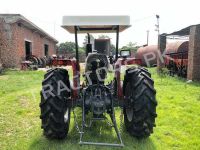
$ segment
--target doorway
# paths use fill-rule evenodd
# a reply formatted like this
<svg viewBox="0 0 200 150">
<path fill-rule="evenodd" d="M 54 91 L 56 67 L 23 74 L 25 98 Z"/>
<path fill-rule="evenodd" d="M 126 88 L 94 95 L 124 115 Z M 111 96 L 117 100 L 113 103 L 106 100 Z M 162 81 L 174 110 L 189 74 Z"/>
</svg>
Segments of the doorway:
<svg viewBox="0 0 200 150">
<path fill-rule="evenodd" d="M 49 46 L 46 44 L 44 46 L 44 53 L 47 58 L 48 56 Z"/>
<path fill-rule="evenodd" d="M 25 51 L 26 59 L 32 55 L 32 46 L 31 42 L 27 41 L 25 41 Z"/>
</svg>

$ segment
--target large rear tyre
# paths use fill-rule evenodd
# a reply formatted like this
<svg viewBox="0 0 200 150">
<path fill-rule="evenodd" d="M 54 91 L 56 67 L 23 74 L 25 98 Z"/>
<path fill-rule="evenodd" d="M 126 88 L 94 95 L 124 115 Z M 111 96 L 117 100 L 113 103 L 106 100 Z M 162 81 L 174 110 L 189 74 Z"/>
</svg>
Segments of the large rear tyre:
<svg viewBox="0 0 200 150">
<path fill-rule="evenodd" d="M 154 81 L 151 79 L 150 74 L 146 69 L 142 68 L 131 68 L 126 71 L 124 82 L 123 91 L 125 96 L 124 117 L 125 126 L 128 132 L 133 136 L 139 138 L 144 138 L 150 136 L 151 133 L 153 133 L 153 127 L 155 126 L 156 110 L 157 103 L 155 95 L 156 95 L 156 92 L 154 88 Z"/>
<path fill-rule="evenodd" d="M 43 130 L 44 135 L 48 138 L 61 139 L 65 138 L 67 136 L 69 128 L 70 120 L 70 108 L 67 104 L 67 101 L 70 96 L 70 91 L 65 90 L 59 93 L 58 92 L 58 82 L 60 82 L 64 83 L 64 85 L 70 89 L 70 85 L 68 73 L 66 70 L 57 68 L 49 71 L 45 74 L 44 79 L 42 83 L 43 88 L 41 92 L 41 104 L 40 102 L 41 115 L 40 117 L 42 122 L 42 126 L 41 127 Z M 51 89 L 51 95 L 50 92 L 46 92 Z"/>
</svg>

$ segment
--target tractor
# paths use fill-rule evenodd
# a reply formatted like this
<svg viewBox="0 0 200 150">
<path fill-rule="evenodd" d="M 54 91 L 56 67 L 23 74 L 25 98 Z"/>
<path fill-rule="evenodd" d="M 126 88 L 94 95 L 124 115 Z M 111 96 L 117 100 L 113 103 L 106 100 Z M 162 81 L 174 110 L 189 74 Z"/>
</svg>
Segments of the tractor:
<svg viewBox="0 0 200 150">
<path fill-rule="evenodd" d="M 130 50 L 123 50 L 119 52 L 118 48 L 119 42 L 119 33 L 130 27 L 130 16 L 64 16 L 62 27 L 70 33 L 75 34 L 75 38 L 76 58 L 70 59 L 66 59 L 56 58 L 52 60 L 53 69 L 48 70 L 44 77 L 42 84 L 40 109 L 41 111 L 41 122 L 44 135 L 48 138 L 53 139 L 62 139 L 66 138 L 69 130 L 71 113 L 73 113 L 74 120 L 76 128 L 80 135 L 79 145 L 98 145 L 122 147 L 124 146 L 121 135 L 121 128 L 123 124 L 130 135 L 139 139 L 149 137 L 155 127 L 156 109 L 157 104 L 156 97 L 156 91 L 154 88 L 154 83 L 150 73 L 146 68 L 140 67 L 141 60 L 133 58 L 132 59 Z M 117 143 L 108 143 L 88 141 L 84 141 L 84 136 L 87 127 L 90 129 L 94 122 L 98 122 L 99 121 L 104 121 L 114 128 L 119 142 Z M 90 33 L 116 33 L 116 50 L 114 55 L 110 51 L 109 44 L 98 40 L 96 44 L 90 41 Z M 84 73 L 80 73 L 78 38 L 79 33 L 83 33 L 88 34 L 88 42 L 86 45 L 86 56 Z M 116 121 L 115 112 L 116 107 L 121 108 L 120 119 L 120 129 L 118 126 Z M 74 111 L 76 107 L 80 107 L 82 112 L 82 120 L 80 124 L 77 120 L 77 113 Z M 112 68 L 114 76 L 111 82 L 105 82 L 108 75 L 110 65 Z M 72 66 L 72 73 L 71 77 L 66 67 L 54 67 L 57 66 Z M 122 67 L 126 67 L 125 74 L 121 73 Z M 80 81 L 80 76 L 83 76 L 84 81 Z"/>
</svg>

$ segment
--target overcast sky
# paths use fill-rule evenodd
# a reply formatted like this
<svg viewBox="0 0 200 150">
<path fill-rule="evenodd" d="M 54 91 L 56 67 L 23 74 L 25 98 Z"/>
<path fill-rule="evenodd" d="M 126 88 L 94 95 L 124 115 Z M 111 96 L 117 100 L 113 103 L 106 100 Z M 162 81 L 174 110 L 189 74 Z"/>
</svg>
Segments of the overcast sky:
<svg viewBox="0 0 200 150">
<path fill-rule="evenodd" d="M 168 33 L 183 28 L 192 24 L 196 24 L 200 23 L 200 12 L 199 14 L 200 2 L 197 0 L 182 1 L 180 0 L 138 0 L 134 1 L 134 0 L 84 0 L 77 1 L 79 0 L 1 0 L 0 7 L 0 13 L 19 13 L 23 15 L 28 19 L 43 29 L 48 33 L 56 38 L 59 42 L 70 41 L 74 41 L 74 36 L 66 31 L 60 27 L 62 23 L 62 16 L 67 15 L 130 15 L 132 27 L 120 34 L 120 46 L 125 45 L 129 42 L 135 42 L 139 45 L 146 44 L 146 31 L 149 30 L 150 32 L 150 44 L 156 44 L 157 42 L 156 33 L 155 29 L 156 19 L 155 15 L 158 14 L 160 15 L 160 29 L 161 33 Z M 112 34 L 108 35 L 113 39 L 113 43 L 116 37 Z M 83 43 L 83 37 L 81 34 L 79 43 Z"/>
</svg>

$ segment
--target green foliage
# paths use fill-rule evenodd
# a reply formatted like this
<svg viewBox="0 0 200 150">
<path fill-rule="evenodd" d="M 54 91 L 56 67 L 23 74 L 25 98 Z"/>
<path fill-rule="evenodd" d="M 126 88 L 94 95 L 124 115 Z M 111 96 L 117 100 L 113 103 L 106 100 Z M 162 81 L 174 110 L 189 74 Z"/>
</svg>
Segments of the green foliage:
<svg viewBox="0 0 200 150">
<path fill-rule="evenodd" d="M 58 46 L 59 51 L 72 52 L 76 51 L 75 50 L 75 43 L 73 42 L 68 42 L 68 41 L 64 43 L 60 43 L 59 48 Z"/>
<path fill-rule="evenodd" d="M 136 43 L 130 42 L 126 45 L 129 47 L 135 47 L 136 45 Z"/>
<path fill-rule="evenodd" d="M 136 44 L 138 43 L 129 42 L 126 46 L 124 46 L 119 50 L 128 50 L 136 52 L 137 50 Z"/>
</svg>

